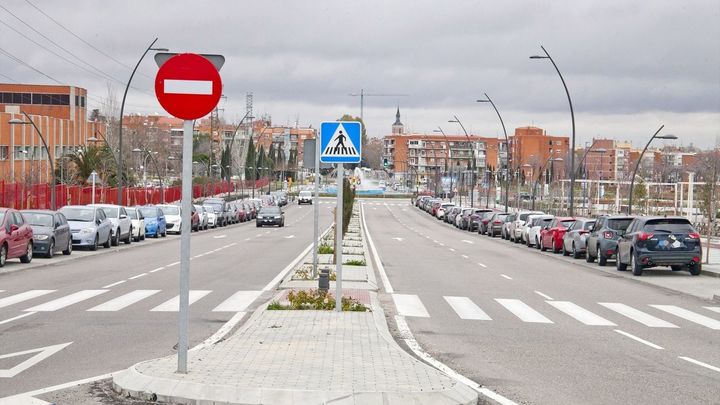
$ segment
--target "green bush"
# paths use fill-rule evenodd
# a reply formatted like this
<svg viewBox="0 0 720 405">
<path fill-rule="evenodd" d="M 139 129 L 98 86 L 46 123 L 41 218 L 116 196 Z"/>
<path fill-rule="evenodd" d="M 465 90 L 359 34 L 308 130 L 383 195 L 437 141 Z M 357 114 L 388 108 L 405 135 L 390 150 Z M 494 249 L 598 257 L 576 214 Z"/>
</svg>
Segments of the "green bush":
<svg viewBox="0 0 720 405">
<path fill-rule="evenodd" d="M 364 260 L 360 260 L 354 259 L 346 262 L 343 264 L 350 266 L 366 266 L 366 262 Z"/>
<path fill-rule="evenodd" d="M 319 254 L 332 254 L 334 253 L 334 249 L 332 246 L 328 245 L 320 245 L 318 251 Z"/>
<path fill-rule="evenodd" d="M 342 230 L 344 236 L 348 229 L 349 223 L 352 216 L 353 206 L 355 198 L 355 193 L 354 189 L 350 185 L 349 179 L 345 178 L 343 182 L 343 226 Z"/>
<path fill-rule="evenodd" d="M 299 291 L 291 291 L 288 296 L 289 305 L 283 305 L 276 301 L 271 302 L 266 309 L 271 310 L 333 310 L 336 305 L 336 301 L 332 294 L 318 290 L 303 290 Z M 350 297 L 343 297 L 341 303 L 343 311 L 365 312 L 369 309 L 357 300 Z"/>
</svg>

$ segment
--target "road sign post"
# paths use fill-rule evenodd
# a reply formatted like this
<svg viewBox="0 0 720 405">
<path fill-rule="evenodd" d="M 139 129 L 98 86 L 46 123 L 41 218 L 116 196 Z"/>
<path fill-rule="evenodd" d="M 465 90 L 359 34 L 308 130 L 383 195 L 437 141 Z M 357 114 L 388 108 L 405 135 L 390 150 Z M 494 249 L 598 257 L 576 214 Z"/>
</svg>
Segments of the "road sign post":
<svg viewBox="0 0 720 405">
<path fill-rule="evenodd" d="M 221 55 L 213 55 L 211 59 L 195 54 L 182 54 L 176 55 L 158 54 L 155 59 L 160 68 L 156 76 L 155 89 L 158 100 L 165 110 L 172 115 L 183 120 L 182 194 L 181 205 L 181 230 L 179 298 L 178 347 L 178 373 L 187 374 L 189 304 L 190 246 L 192 199 L 192 161 L 194 120 L 205 116 L 215 108 L 221 96 L 222 86 L 219 70 L 225 60 Z"/>
<path fill-rule="evenodd" d="M 338 121 L 336 122 L 325 122 L 321 123 L 320 140 L 320 161 L 326 163 L 337 163 L 337 195 L 335 229 L 336 233 L 335 241 L 336 273 L 336 312 L 342 311 L 342 273 L 343 205 L 344 163 L 361 163 L 361 140 L 362 126 L 360 122 L 352 121 Z"/>
</svg>

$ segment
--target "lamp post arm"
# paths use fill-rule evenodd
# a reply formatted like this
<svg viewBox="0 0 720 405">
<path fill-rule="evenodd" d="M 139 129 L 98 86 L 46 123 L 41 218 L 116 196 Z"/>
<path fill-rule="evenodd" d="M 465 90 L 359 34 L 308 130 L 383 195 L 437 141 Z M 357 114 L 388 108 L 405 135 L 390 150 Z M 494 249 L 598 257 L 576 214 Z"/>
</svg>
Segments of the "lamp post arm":
<svg viewBox="0 0 720 405">
<path fill-rule="evenodd" d="M 508 174 L 510 170 L 510 147 L 506 129 L 503 119 L 496 106 L 490 97 L 485 92 L 484 94 L 490 103 L 495 111 L 501 123 L 506 144 L 506 169 L 505 184 L 506 188 L 505 193 L 505 204 L 506 210 L 508 210 L 509 198 L 509 176 Z"/>
<path fill-rule="evenodd" d="M 662 124 L 658 130 L 657 130 L 646 144 L 637 161 L 632 175 L 629 193 L 628 211 L 628 215 L 632 214 L 633 194 L 635 178 L 645 152 L 648 148 L 651 143 L 662 129 L 665 127 Z"/>
<path fill-rule="evenodd" d="M 51 188 L 51 209 L 54 210 L 56 209 L 56 199 L 55 195 L 56 181 L 56 177 L 54 161 L 51 154 L 46 141 L 40 130 L 32 119 L 28 114 L 23 111 L 22 113 L 34 128 L 38 134 L 47 153 L 49 162 L 51 167 L 52 178 L 53 180 Z"/>
</svg>

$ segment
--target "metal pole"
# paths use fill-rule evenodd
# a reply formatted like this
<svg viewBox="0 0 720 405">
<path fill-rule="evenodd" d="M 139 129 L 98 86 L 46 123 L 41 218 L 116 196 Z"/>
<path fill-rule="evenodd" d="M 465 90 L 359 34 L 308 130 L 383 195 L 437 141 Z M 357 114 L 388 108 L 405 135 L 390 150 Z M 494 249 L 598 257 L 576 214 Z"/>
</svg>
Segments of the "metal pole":
<svg viewBox="0 0 720 405">
<path fill-rule="evenodd" d="M 316 137 L 315 142 L 315 151 L 314 174 L 314 183 L 313 214 L 314 218 L 313 249 L 313 278 L 318 276 L 317 268 L 318 266 L 319 220 L 319 205 L 320 171 L 320 165 L 319 158 L 321 150 L 320 147 L 320 141 L 319 137 Z"/>
<path fill-rule="evenodd" d="M 190 248 L 192 187 L 192 161 L 193 139 L 193 120 L 185 120 L 183 128 L 183 147 L 182 176 L 181 229 L 180 260 L 179 307 L 178 338 L 178 373 L 187 374 L 188 331 L 189 305 Z"/>
<path fill-rule="evenodd" d="M 633 193 L 635 178 L 640 165 L 642 161 L 643 156 L 650 144 L 664 127 L 662 124 L 661 126 L 653 135 L 647 143 L 644 148 L 639 157 L 633 172 L 631 179 L 629 195 L 628 211 L 628 215 L 632 214 L 633 197 Z"/>
<path fill-rule="evenodd" d="M 344 165 L 341 163 L 337 165 L 337 192 L 336 215 L 336 229 L 335 246 L 336 268 L 336 301 L 335 312 L 342 312 L 342 248 L 343 226 L 343 191 Z"/>
<path fill-rule="evenodd" d="M 94 204 L 95 204 L 95 199 L 96 181 L 97 174 L 94 170 L 91 174 L 92 178 L 92 194 L 91 203 Z"/>
<path fill-rule="evenodd" d="M 127 95 L 131 82 L 140 64 L 146 55 L 151 49 L 158 39 L 156 37 L 147 48 L 135 66 L 127 82 L 120 108 L 118 142 L 118 151 L 117 186 L 117 204 L 122 206 L 122 187 L 123 181 L 122 140 L 123 122 L 124 108 Z"/>
<path fill-rule="evenodd" d="M 38 127 L 27 113 L 22 112 L 27 119 L 37 132 L 48 155 L 48 159 L 51 167 L 52 177 L 51 196 L 51 210 L 56 210 L 56 176 L 54 162 L 49 149 L 46 141 Z"/>
</svg>

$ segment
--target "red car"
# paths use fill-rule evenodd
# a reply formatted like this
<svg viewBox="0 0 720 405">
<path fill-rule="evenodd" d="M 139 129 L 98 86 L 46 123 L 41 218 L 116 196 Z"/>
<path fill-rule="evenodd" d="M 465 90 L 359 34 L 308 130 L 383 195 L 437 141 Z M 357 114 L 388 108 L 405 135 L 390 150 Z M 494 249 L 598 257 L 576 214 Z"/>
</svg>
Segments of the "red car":
<svg viewBox="0 0 720 405">
<path fill-rule="evenodd" d="M 191 231 L 199 231 L 200 229 L 200 217 L 198 212 L 194 205 L 191 205 Z"/>
<path fill-rule="evenodd" d="M 569 217 L 557 217 L 552 220 L 548 226 L 541 230 L 540 235 L 540 245 L 539 247 L 541 251 L 545 251 L 550 248 L 555 253 L 559 253 L 562 249 L 563 237 L 568 228 L 575 222 L 575 218 Z"/>
<path fill-rule="evenodd" d="M 434 202 L 431 207 L 430 213 L 432 216 L 436 216 L 437 212 L 443 201 L 441 200 Z"/>
<path fill-rule="evenodd" d="M 30 263 L 33 256 L 33 232 L 31 227 L 25 220 L 19 211 L 7 208 L 0 208 L 0 267 L 3 267 L 8 259 L 19 258 L 22 263 Z"/>
</svg>

